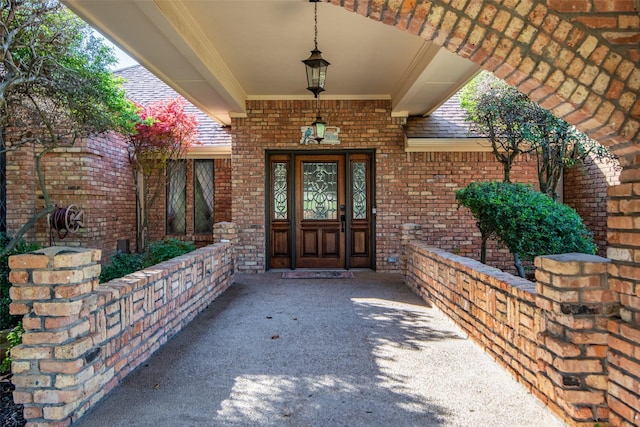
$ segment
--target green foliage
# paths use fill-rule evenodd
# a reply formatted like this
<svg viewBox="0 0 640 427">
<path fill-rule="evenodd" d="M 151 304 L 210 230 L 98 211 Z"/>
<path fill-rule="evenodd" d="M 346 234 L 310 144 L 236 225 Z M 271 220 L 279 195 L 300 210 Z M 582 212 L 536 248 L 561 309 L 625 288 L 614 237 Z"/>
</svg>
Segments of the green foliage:
<svg viewBox="0 0 640 427">
<path fill-rule="evenodd" d="M 12 360 L 10 354 L 11 349 L 22 343 L 22 336 L 24 333 L 24 329 L 21 322 L 18 323 L 7 335 L 6 339 L 9 345 L 4 358 L 0 364 L 0 373 L 6 373 L 11 370 L 11 366 Z"/>
<path fill-rule="evenodd" d="M 149 246 L 149 250 L 142 254 L 136 254 L 118 253 L 113 256 L 108 264 L 103 265 L 100 277 L 100 283 L 104 283 L 114 279 L 122 277 L 126 275 L 195 250 L 195 245 L 191 242 L 185 242 L 174 238 L 170 238 L 162 241 L 153 243 Z"/>
<path fill-rule="evenodd" d="M 54 122 L 61 124 L 66 120 L 65 131 L 71 127 L 74 132 L 88 133 L 115 130 L 130 133 L 133 129 L 131 119 L 135 117 L 136 108 L 126 97 L 119 80 L 113 76 L 108 68 L 117 62 L 114 53 L 100 38 L 96 37 L 91 27 L 56 0 L 27 0 L 5 4 L 0 13 L 0 37 L 5 41 L 0 48 L 4 69 L 10 72 L 2 73 L 0 89 L 0 107 L 3 119 L 12 114 L 15 106 L 32 111 L 31 119 L 39 120 L 45 125 Z"/>
<path fill-rule="evenodd" d="M 467 120 L 471 123 L 474 130 L 490 139 L 496 159 L 504 165 L 504 182 L 509 182 L 511 166 L 520 153 L 531 152 L 537 156 L 539 190 L 555 199 L 557 186 L 565 168 L 580 166 L 589 155 L 606 162 L 617 162 L 615 155 L 565 121 L 554 116 L 550 112 L 533 102 L 525 95 L 487 72 L 482 72 L 461 90 L 461 107 L 467 112 Z"/>
<path fill-rule="evenodd" d="M 536 122 L 530 124 L 532 144 L 535 148 L 534 152 L 537 157 L 538 169 L 538 179 L 540 191 L 557 200 L 557 188 L 565 168 L 582 167 L 587 157 L 592 156 L 596 159 L 607 163 L 614 162 L 619 168 L 619 163 L 616 156 L 603 146 L 563 120 L 556 117 L 545 109 L 538 107 Z"/>
<path fill-rule="evenodd" d="M 111 257 L 110 262 L 102 266 L 102 270 L 99 279 L 101 283 L 107 282 L 114 279 L 119 278 L 144 268 L 144 263 L 143 256 L 139 254 L 117 253 Z"/>
<path fill-rule="evenodd" d="M 4 135 L 6 127 L 11 125 L 11 149 L 16 150 L 27 145 L 35 157 L 35 169 L 43 201 L 42 206 L 16 233 L 15 240 L 5 247 L 5 252 L 38 221 L 55 208 L 48 194 L 45 174 L 39 163 L 46 154 L 58 147 L 73 145 L 79 138 L 108 131 L 131 134 L 138 119 L 136 106 L 127 99 L 120 80 L 108 69 L 116 60 L 114 54 L 94 32 L 91 27 L 56 0 L 23 0 L 3 2 L 0 11 L 0 86 L 0 140 Z"/>
<path fill-rule="evenodd" d="M 195 250 L 195 246 L 193 242 L 186 242 L 174 238 L 171 238 L 150 244 L 148 251 L 145 255 L 145 264 L 148 266 L 154 265 L 159 263 L 176 257 Z"/>
<path fill-rule="evenodd" d="M 468 187 L 455 192 L 458 203 L 469 208 L 476 219 L 483 236 L 493 236 L 505 244 L 514 256 L 519 272 L 523 275 L 519 261 L 531 262 L 536 256 L 576 252 L 594 254 L 596 249 L 591 233 L 587 230 L 578 214 L 572 208 L 560 203 L 524 184 L 517 184 L 493 182 L 471 183 Z"/>
<path fill-rule="evenodd" d="M 19 316 L 11 316 L 9 313 L 9 305 L 11 301 L 9 295 L 9 291 L 11 284 L 9 281 L 9 274 L 10 270 L 8 266 L 8 256 L 26 253 L 39 249 L 39 245 L 32 243 L 28 243 L 23 240 L 19 240 L 13 249 L 4 255 L 0 255 L 0 329 L 6 329 L 17 325 L 20 318 Z M 0 252 L 5 252 L 1 250 L 6 247 L 11 240 L 11 237 L 4 233 L 0 233 Z"/>
<path fill-rule="evenodd" d="M 530 101 L 528 97 L 501 80 L 494 78 L 491 74 L 481 73 L 468 85 L 461 92 L 461 107 L 466 111 L 468 120 L 476 132 L 487 137 L 491 141 L 494 156 L 503 165 L 505 182 L 510 182 L 510 173 L 514 162 L 519 154 L 530 151 L 531 130 L 528 124 L 534 121 L 538 106 Z"/>
<path fill-rule="evenodd" d="M 467 187 L 456 191 L 456 201 L 460 204 L 470 209 L 473 215 L 476 220 L 476 224 L 481 233 L 482 244 L 481 249 L 481 262 L 486 264 L 486 242 L 495 235 L 497 227 L 495 221 L 497 211 L 505 201 L 499 199 L 500 195 L 496 188 L 499 184 L 495 182 L 482 184 L 472 183 Z"/>
</svg>

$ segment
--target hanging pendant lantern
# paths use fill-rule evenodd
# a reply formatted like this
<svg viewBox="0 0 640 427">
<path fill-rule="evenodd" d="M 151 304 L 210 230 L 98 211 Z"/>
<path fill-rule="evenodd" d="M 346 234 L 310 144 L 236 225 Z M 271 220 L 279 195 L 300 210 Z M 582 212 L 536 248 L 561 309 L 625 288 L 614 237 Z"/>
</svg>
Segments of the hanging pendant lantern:
<svg viewBox="0 0 640 427">
<path fill-rule="evenodd" d="M 318 49 L 317 40 L 317 2 L 320 0 L 309 0 L 314 3 L 314 47 L 309 58 L 302 61 L 305 64 L 307 80 L 307 89 L 313 93 L 316 98 L 318 97 L 319 93 L 325 90 L 324 88 L 326 80 L 327 67 L 331 64 L 322 57 L 322 52 Z"/>
<path fill-rule="evenodd" d="M 312 127 L 315 138 L 314 138 L 318 143 L 324 139 L 325 132 L 326 128 L 326 122 L 322 120 L 322 116 L 321 118 L 319 111 L 317 117 L 316 115 L 316 120 L 312 123 Z"/>
</svg>

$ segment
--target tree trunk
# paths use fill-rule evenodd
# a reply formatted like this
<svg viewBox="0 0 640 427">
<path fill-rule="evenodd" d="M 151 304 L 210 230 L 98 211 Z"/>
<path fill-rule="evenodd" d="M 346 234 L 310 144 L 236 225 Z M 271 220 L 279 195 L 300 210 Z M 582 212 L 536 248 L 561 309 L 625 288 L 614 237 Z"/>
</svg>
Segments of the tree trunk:
<svg viewBox="0 0 640 427">
<path fill-rule="evenodd" d="M 144 177 L 142 171 L 137 171 L 135 174 L 136 198 L 137 207 L 136 218 L 137 223 L 136 226 L 136 251 L 141 254 L 146 248 L 146 221 L 147 213 L 145 207 L 145 198 L 146 198 Z"/>
<path fill-rule="evenodd" d="M 481 238 L 481 255 L 480 259 L 481 263 L 486 264 L 487 241 L 489 236 L 484 236 L 484 234 Z"/>
<path fill-rule="evenodd" d="M 520 277 L 525 278 L 526 278 L 526 274 L 523 266 L 518 254 L 514 252 L 514 263 Z"/>
</svg>

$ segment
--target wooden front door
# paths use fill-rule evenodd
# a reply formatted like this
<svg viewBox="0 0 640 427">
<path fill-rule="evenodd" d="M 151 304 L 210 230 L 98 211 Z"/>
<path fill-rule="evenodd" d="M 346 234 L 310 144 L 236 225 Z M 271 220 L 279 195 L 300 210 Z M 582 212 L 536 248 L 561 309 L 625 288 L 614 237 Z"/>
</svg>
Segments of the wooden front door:
<svg viewBox="0 0 640 427">
<path fill-rule="evenodd" d="M 345 247 L 346 217 L 344 174 L 344 155 L 331 155 L 329 156 L 298 156 L 295 163 L 296 171 L 295 183 L 296 201 L 296 268 L 345 268 Z"/>
<path fill-rule="evenodd" d="M 307 154 L 275 154 L 268 155 L 269 173 L 269 264 L 270 268 L 305 268 L 322 269 L 373 268 L 373 242 L 372 235 L 374 214 L 372 192 L 371 153 Z"/>
</svg>

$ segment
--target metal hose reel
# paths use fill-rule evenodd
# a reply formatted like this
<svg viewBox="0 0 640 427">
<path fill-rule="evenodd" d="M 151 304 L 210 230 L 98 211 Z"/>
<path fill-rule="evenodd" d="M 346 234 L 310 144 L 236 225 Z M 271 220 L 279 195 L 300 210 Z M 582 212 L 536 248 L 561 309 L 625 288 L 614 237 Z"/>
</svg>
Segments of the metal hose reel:
<svg viewBox="0 0 640 427">
<path fill-rule="evenodd" d="M 82 227 L 84 227 L 83 221 L 84 211 L 74 205 L 70 205 L 67 207 L 56 207 L 53 213 L 49 215 L 49 224 L 51 233 L 55 230 L 57 233 L 59 238 L 63 239 L 70 233 L 75 233 Z"/>
</svg>

